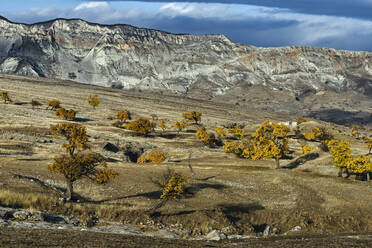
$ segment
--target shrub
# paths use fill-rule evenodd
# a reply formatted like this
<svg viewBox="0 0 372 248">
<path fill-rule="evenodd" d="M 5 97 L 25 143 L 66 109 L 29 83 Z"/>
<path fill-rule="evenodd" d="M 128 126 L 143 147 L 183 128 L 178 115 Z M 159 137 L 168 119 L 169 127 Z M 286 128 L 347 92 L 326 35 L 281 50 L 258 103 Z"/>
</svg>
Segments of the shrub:
<svg viewBox="0 0 372 248">
<path fill-rule="evenodd" d="M 187 127 L 187 124 L 181 121 L 176 121 L 175 120 L 174 125 L 176 128 L 178 133 Z"/>
<path fill-rule="evenodd" d="M 206 128 L 204 127 L 200 127 L 196 133 L 195 135 L 197 139 L 202 140 L 204 144 L 209 146 L 212 147 L 216 145 L 216 139 L 214 134 L 212 133 L 207 132 Z"/>
<path fill-rule="evenodd" d="M 234 136 L 241 139 L 244 138 L 245 132 L 245 130 L 240 127 L 241 126 L 236 125 L 232 128 L 228 129 L 228 132 Z"/>
<path fill-rule="evenodd" d="M 193 110 L 190 111 L 182 114 L 182 118 L 189 122 L 194 122 L 196 124 L 201 121 L 201 117 L 202 115 L 200 112 Z"/>
<path fill-rule="evenodd" d="M 147 154 L 144 154 L 137 159 L 137 162 L 138 164 L 151 162 L 152 163 L 162 163 L 166 158 L 162 151 L 154 151 Z"/>
<path fill-rule="evenodd" d="M 87 100 L 88 100 L 88 104 L 92 106 L 93 106 L 94 110 L 100 103 L 100 102 L 99 98 L 97 94 L 89 94 Z"/>
<path fill-rule="evenodd" d="M 327 132 L 324 128 L 320 127 L 314 127 L 311 133 L 304 133 L 304 138 L 309 141 L 317 141 L 328 140 L 332 139 L 332 136 L 328 133 Z"/>
<path fill-rule="evenodd" d="M 222 127 L 217 127 L 215 130 L 218 136 L 223 137 L 227 136 L 226 135 L 226 130 Z"/>
<path fill-rule="evenodd" d="M 308 119 L 304 117 L 298 117 L 294 120 L 296 120 L 297 124 L 300 124 L 308 121 Z"/>
<path fill-rule="evenodd" d="M 160 120 L 158 126 L 160 128 L 161 128 L 163 132 L 170 127 L 167 126 L 167 124 L 166 120 Z"/>
<path fill-rule="evenodd" d="M 59 101 L 55 99 L 52 100 L 51 99 L 48 103 L 48 105 L 47 110 L 50 106 L 51 108 L 51 110 L 55 110 L 59 108 L 60 108 L 60 101 Z"/>
<path fill-rule="evenodd" d="M 42 103 L 38 102 L 40 101 L 34 100 L 32 99 L 30 103 L 32 107 L 33 110 L 35 108 L 33 107 L 42 106 Z"/>
<path fill-rule="evenodd" d="M 174 171 L 175 170 L 168 169 L 167 173 L 163 174 L 162 177 L 156 182 L 160 185 L 162 189 L 162 194 L 160 197 L 161 199 L 166 201 L 168 200 L 172 200 L 179 199 L 183 197 L 185 193 L 185 187 L 188 182 L 188 181 L 187 177 L 186 177 L 181 174 Z"/>
<path fill-rule="evenodd" d="M 4 103 L 11 102 L 13 101 L 11 100 L 7 91 L 2 91 L 4 92 L 0 92 L 0 95 L 2 99 L 4 102 Z"/>
<path fill-rule="evenodd" d="M 129 120 L 131 120 L 131 113 L 127 110 L 120 110 L 117 115 L 117 119 L 121 122 L 124 123 Z"/>
<path fill-rule="evenodd" d="M 350 172 L 358 174 L 365 174 L 369 172 L 372 172 L 372 168 L 371 157 L 369 156 L 364 155 L 360 155 L 360 156 L 350 158 L 347 162 L 347 167 Z"/>
<path fill-rule="evenodd" d="M 72 109 L 67 110 L 63 108 L 60 108 L 56 110 L 56 116 L 60 118 L 61 119 L 70 120 L 74 120 L 76 115 L 76 111 Z"/>
<path fill-rule="evenodd" d="M 124 127 L 129 130 L 136 132 L 137 134 L 146 135 L 152 130 L 152 126 L 150 121 L 146 118 L 140 118 L 127 124 Z"/>
<path fill-rule="evenodd" d="M 358 138 L 360 136 L 360 132 L 358 131 L 356 126 L 354 125 L 353 124 L 350 130 L 352 135 L 352 136 Z"/>
<path fill-rule="evenodd" d="M 305 145 L 307 144 L 302 144 L 301 147 L 301 153 L 303 154 L 307 154 L 314 150 L 315 148 L 313 146 Z"/>
</svg>

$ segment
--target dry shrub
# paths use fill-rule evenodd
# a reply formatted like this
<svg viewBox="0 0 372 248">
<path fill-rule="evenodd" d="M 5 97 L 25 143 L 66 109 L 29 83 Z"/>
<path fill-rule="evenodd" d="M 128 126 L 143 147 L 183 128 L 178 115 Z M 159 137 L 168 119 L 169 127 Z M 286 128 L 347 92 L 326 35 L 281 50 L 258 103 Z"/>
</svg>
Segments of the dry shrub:
<svg viewBox="0 0 372 248">
<path fill-rule="evenodd" d="M 76 115 L 76 111 L 72 109 L 67 110 L 64 108 L 60 108 L 56 110 L 56 116 L 60 118 L 61 119 L 70 120 L 74 120 Z"/>
<path fill-rule="evenodd" d="M 150 121 L 146 118 L 140 118 L 127 124 L 124 127 L 129 130 L 136 132 L 137 134 L 146 135 L 151 132 L 152 128 L 153 129 Z"/>
<path fill-rule="evenodd" d="M 169 169 L 164 173 L 158 176 L 157 178 L 153 179 L 154 183 L 161 187 L 162 194 L 160 198 L 163 200 L 172 200 L 179 199 L 183 197 L 185 193 L 185 187 L 188 182 L 188 178 L 179 173 L 176 172 L 172 169 L 167 168 Z"/>
<path fill-rule="evenodd" d="M 47 110 L 50 106 L 51 110 L 55 110 L 59 108 L 60 108 L 60 101 L 59 101 L 55 99 L 52 100 L 51 99 L 48 103 L 48 105 Z"/>
<path fill-rule="evenodd" d="M 151 162 L 152 163 L 162 163 L 166 158 L 163 152 L 159 151 L 154 151 L 147 154 L 144 154 L 137 159 L 137 162 L 138 164 Z"/>
</svg>

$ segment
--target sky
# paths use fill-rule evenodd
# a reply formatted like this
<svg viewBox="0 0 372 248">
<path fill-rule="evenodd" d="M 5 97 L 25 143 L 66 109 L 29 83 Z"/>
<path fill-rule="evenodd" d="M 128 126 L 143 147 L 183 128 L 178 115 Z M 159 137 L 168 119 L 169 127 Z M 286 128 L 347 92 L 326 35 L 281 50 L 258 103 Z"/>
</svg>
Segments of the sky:
<svg viewBox="0 0 372 248">
<path fill-rule="evenodd" d="M 128 24 L 139 27 L 156 29 L 174 33 L 207 34 L 225 34 L 231 41 L 257 46 L 267 47 L 300 45 L 352 50 L 372 51 L 372 0 L 209 0 L 185 0 L 181 1 L 173 0 L 111 1 L 52 0 L 13 0 L 9 1 L 2 1 L 0 7 L 0 15 L 14 22 L 31 23 L 39 22 L 57 18 L 80 18 L 92 22 L 107 24 Z"/>
</svg>

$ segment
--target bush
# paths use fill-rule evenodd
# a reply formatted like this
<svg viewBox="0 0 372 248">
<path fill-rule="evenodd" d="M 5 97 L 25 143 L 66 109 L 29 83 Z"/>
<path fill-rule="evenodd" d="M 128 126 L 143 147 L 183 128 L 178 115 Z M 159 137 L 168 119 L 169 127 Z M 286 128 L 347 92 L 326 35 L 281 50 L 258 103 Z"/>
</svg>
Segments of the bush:
<svg viewBox="0 0 372 248">
<path fill-rule="evenodd" d="M 11 100 L 7 91 L 2 91 L 4 92 L 0 92 L 0 95 L 2 99 L 4 102 L 4 103 L 11 102 L 13 101 Z"/>
<path fill-rule="evenodd" d="M 215 130 L 218 136 L 223 137 L 227 136 L 226 135 L 226 130 L 222 127 L 217 127 Z"/>
<path fill-rule="evenodd" d="M 301 153 L 303 154 L 307 154 L 314 150 L 315 148 L 311 146 L 304 144 L 302 144 L 301 147 Z"/>
<path fill-rule="evenodd" d="M 33 110 L 35 108 L 33 107 L 42 106 L 42 103 L 38 102 L 40 101 L 34 100 L 32 99 L 30 103 L 32 107 Z"/>
<path fill-rule="evenodd" d="M 241 139 L 244 138 L 245 132 L 245 130 L 240 127 L 241 126 L 236 125 L 232 128 L 228 129 L 228 132 L 234 136 Z"/>
<path fill-rule="evenodd" d="M 117 119 L 121 122 L 124 123 L 129 120 L 131 120 L 131 113 L 127 110 L 123 110 L 125 109 L 121 110 L 120 110 L 117 115 Z"/>
<path fill-rule="evenodd" d="M 186 121 L 190 122 L 194 122 L 196 124 L 201 121 L 201 118 L 202 114 L 200 112 L 193 110 L 190 111 L 182 114 L 182 119 L 183 117 Z"/>
<path fill-rule="evenodd" d="M 187 124 L 181 121 L 176 121 L 175 120 L 174 125 L 176 128 L 178 133 L 187 127 Z"/>
<path fill-rule="evenodd" d="M 298 117 L 294 120 L 296 120 L 297 124 L 300 124 L 308 121 L 308 119 L 304 117 Z"/>
<path fill-rule="evenodd" d="M 151 132 L 152 128 L 151 122 L 146 118 L 140 118 L 127 124 L 125 126 L 126 129 L 136 132 L 137 134 L 146 135 L 150 132 Z"/>
<path fill-rule="evenodd" d="M 59 101 L 55 99 L 52 99 L 54 100 L 50 100 L 48 103 L 48 105 L 47 110 L 50 106 L 51 108 L 51 110 L 55 110 L 59 108 L 61 108 L 60 105 L 60 101 Z"/>
<path fill-rule="evenodd" d="M 188 182 L 188 178 L 179 173 L 178 173 L 171 169 L 168 169 L 167 172 L 160 176 L 158 179 L 157 179 L 153 181 L 161 187 L 162 194 L 160 197 L 163 201 L 179 199 L 183 197 L 185 193 L 185 187 Z"/>
<path fill-rule="evenodd" d="M 212 133 L 207 132 L 206 128 L 204 127 L 200 127 L 196 133 L 195 135 L 197 139 L 202 140 L 204 144 L 210 147 L 214 147 L 217 143 L 217 141 L 214 134 Z"/>
<path fill-rule="evenodd" d="M 325 129 L 325 128 L 320 127 L 317 127 L 313 128 L 311 133 L 304 133 L 304 138 L 309 141 L 319 141 L 328 140 L 332 139 L 332 135 L 329 134 Z"/>
<path fill-rule="evenodd" d="M 88 100 L 88 104 L 92 106 L 93 106 L 94 110 L 100 103 L 100 102 L 99 98 L 97 94 L 89 94 L 87 100 Z"/>
<path fill-rule="evenodd" d="M 167 125 L 167 124 L 166 120 L 160 120 L 158 126 L 158 127 L 162 129 L 162 130 L 164 133 L 166 129 L 170 129 L 169 128 Z"/>
<path fill-rule="evenodd" d="M 144 154 L 137 159 L 137 162 L 138 164 L 151 162 L 152 163 L 162 163 L 166 158 L 162 151 L 154 151 L 147 154 Z"/>
<path fill-rule="evenodd" d="M 76 115 L 76 111 L 72 109 L 67 110 L 63 108 L 60 108 L 56 110 L 56 116 L 60 118 L 61 119 L 70 120 L 74 120 Z"/>
</svg>

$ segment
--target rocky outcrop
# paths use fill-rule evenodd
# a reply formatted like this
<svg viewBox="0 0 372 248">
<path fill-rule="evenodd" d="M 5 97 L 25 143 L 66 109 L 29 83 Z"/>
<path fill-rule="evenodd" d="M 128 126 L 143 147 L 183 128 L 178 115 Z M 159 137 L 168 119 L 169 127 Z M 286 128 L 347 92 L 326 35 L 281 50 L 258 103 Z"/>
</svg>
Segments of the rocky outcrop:
<svg viewBox="0 0 372 248">
<path fill-rule="evenodd" d="M 52 77 L 99 85 L 129 88 L 145 88 L 170 90 L 187 95 L 191 92 L 205 92 L 212 96 L 221 95 L 238 85 L 263 85 L 279 90 L 288 90 L 297 95 L 307 94 L 324 90 L 351 90 L 372 96 L 372 52 L 363 52 L 345 51 L 321 48 L 301 47 L 262 48 L 234 43 L 222 35 L 205 35 L 197 36 L 182 34 L 172 34 L 155 30 L 137 28 L 129 25 L 101 25 L 78 20 L 69 20 L 59 19 L 30 25 L 13 23 L 0 17 L 0 73 L 12 73 L 30 76 Z"/>
</svg>

